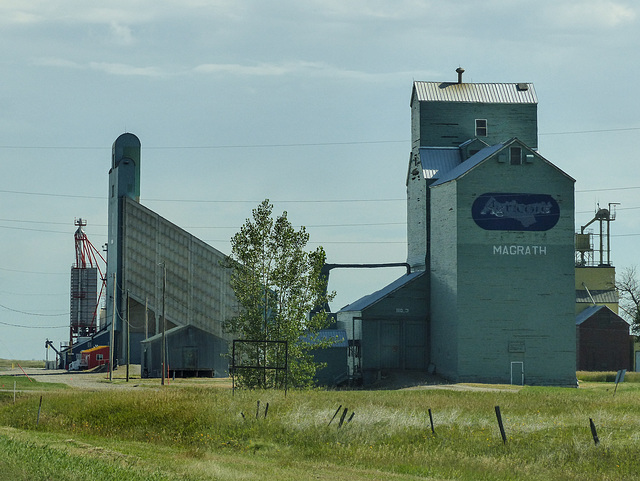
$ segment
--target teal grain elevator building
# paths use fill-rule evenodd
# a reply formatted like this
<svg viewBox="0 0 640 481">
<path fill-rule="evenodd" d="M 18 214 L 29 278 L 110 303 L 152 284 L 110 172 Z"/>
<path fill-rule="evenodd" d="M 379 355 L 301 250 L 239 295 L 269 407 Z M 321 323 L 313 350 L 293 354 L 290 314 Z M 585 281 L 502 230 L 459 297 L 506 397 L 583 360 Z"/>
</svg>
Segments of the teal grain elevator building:
<svg viewBox="0 0 640 481">
<path fill-rule="evenodd" d="M 463 83 L 462 69 L 458 69 L 458 82 L 414 82 L 411 98 L 412 146 L 406 180 L 409 277 L 400 278 L 391 285 L 340 310 L 337 323 L 348 332 L 357 355 L 350 356 L 350 373 L 367 383 L 389 370 L 427 369 L 451 381 L 576 386 L 574 251 L 574 180 L 538 153 L 537 130 L 537 97 L 532 83 Z"/>
</svg>

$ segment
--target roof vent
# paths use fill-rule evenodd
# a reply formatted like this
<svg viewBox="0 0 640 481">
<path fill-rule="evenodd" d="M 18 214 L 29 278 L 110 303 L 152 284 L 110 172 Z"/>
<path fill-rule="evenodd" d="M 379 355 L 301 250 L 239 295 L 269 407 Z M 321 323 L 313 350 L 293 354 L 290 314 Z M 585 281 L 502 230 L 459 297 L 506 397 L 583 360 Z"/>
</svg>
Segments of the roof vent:
<svg viewBox="0 0 640 481">
<path fill-rule="evenodd" d="M 530 88 L 529 87 L 527 83 L 518 83 L 517 85 L 517 89 L 521 91 L 526 91 Z"/>
<path fill-rule="evenodd" d="M 462 74 L 463 74 L 465 70 L 463 68 L 459 67 L 456 70 L 456 71 L 458 75 L 458 84 L 462 84 Z"/>
</svg>

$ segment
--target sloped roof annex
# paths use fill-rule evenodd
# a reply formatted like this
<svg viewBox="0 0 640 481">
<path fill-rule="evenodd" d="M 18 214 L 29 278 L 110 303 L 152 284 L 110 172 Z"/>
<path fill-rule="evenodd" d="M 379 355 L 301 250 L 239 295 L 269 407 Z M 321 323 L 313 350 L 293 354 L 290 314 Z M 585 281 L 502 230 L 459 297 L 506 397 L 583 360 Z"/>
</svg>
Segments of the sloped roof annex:
<svg viewBox="0 0 640 481">
<path fill-rule="evenodd" d="M 419 150 L 419 158 L 423 172 L 423 177 L 428 180 L 435 180 L 444 175 L 461 163 L 460 149 L 456 147 L 421 147 Z"/>
<path fill-rule="evenodd" d="M 626 320 L 621 317 L 613 312 L 608 306 L 602 305 L 594 305 L 585 309 L 576 315 L 576 325 L 580 325 L 592 317 L 597 313 L 603 309 L 610 311 L 614 316 L 624 323 L 629 324 Z"/>
<path fill-rule="evenodd" d="M 410 274 L 402 276 L 383 288 L 371 294 L 365 296 L 342 308 L 339 312 L 361 311 L 385 298 L 386 296 L 402 287 L 417 278 L 425 274 L 425 271 L 417 271 Z"/>
<path fill-rule="evenodd" d="M 440 185 L 455 179 L 463 175 L 507 145 L 511 141 L 498 144 L 492 146 L 486 147 L 442 175 L 437 181 L 432 184 L 432 186 Z"/>
</svg>

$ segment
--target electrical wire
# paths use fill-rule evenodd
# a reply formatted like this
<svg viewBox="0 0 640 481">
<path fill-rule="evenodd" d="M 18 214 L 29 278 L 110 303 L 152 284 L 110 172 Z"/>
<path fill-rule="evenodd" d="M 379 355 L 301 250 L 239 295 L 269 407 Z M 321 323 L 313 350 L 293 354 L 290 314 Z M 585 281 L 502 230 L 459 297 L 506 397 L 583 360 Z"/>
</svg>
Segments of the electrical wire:
<svg viewBox="0 0 640 481">
<path fill-rule="evenodd" d="M 238 144 L 216 145 L 174 146 L 145 146 L 145 150 L 205 150 L 228 149 L 261 148 L 280 148 L 303 147 L 356 145 L 373 145 L 399 143 L 409 143 L 410 139 L 391 139 L 387 140 L 353 141 L 331 142 L 284 143 L 262 144 Z M 110 151 L 110 147 L 103 146 L 99 147 L 85 146 L 36 146 L 14 145 L 0 145 L 0 149 L 35 150 L 87 150 Z M 583 130 L 558 132 L 548 132 L 538 133 L 539 136 L 566 135 L 574 135 L 598 133 L 624 132 L 631 131 L 639 131 L 640 127 L 628 127 L 622 128 Z"/>
<path fill-rule="evenodd" d="M 305 204 L 312 203 L 322 204 L 345 203 L 364 203 L 387 202 L 405 202 L 407 198 L 382 198 L 380 199 L 304 199 L 291 200 L 287 199 L 277 200 L 271 200 L 271 202 L 284 204 L 285 203 Z M 255 204 L 262 202 L 255 200 L 246 200 L 194 199 L 161 199 L 147 198 L 144 202 L 161 202 L 184 203 L 209 204 L 244 204 L 248 203 Z M 98 196 L 78 195 L 36 192 L 0 189 L 0 193 L 9 194 L 41 196 L 67 198 L 75 198 L 99 200 L 105 201 L 105 196 Z M 628 186 L 624 187 L 617 187 L 575 190 L 575 193 L 585 193 L 628 190 L 639 190 L 640 186 Z M 8 220 L 14 222 L 27 222 L 29 221 Z"/>
<path fill-rule="evenodd" d="M 64 328 L 69 329 L 70 325 L 60 326 L 36 326 L 24 325 L 9 323 L 1 321 L 0 320 L 0 325 L 4 325 L 6 326 L 22 328 L 35 329 L 59 329 Z"/>
<path fill-rule="evenodd" d="M 51 317 L 70 316 L 70 312 L 63 313 L 57 314 L 46 314 L 29 312 L 15 309 L 8 307 L 4 305 L 0 304 L 0 308 L 1 307 L 9 311 L 21 314 L 43 317 Z"/>
</svg>

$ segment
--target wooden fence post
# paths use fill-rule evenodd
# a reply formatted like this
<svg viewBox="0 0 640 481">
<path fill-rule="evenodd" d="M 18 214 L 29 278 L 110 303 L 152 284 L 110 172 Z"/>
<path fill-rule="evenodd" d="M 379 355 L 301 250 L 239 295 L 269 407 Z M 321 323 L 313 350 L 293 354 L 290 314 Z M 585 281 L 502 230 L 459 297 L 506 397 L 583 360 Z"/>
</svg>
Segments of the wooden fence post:
<svg viewBox="0 0 640 481">
<path fill-rule="evenodd" d="M 506 444 L 507 438 L 506 440 L 506 435 L 504 429 L 503 423 L 499 406 L 495 406 L 495 410 L 498 423 L 501 435 L 503 442 L 503 444 Z"/>
</svg>

